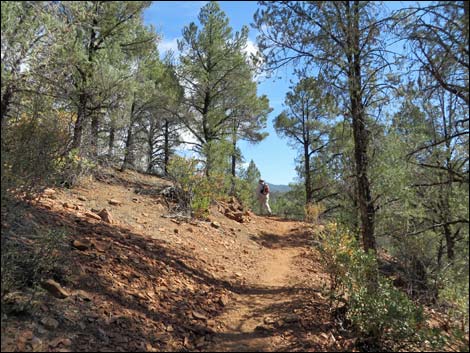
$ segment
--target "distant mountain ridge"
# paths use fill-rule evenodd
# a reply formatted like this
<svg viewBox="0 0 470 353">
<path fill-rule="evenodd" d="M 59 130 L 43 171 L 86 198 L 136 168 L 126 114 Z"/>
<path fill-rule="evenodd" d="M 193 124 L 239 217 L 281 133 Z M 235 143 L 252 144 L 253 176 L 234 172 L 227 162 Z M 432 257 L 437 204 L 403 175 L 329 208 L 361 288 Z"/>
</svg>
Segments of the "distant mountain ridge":
<svg viewBox="0 0 470 353">
<path fill-rule="evenodd" d="M 281 193 L 290 191 L 290 186 L 286 185 L 279 185 L 268 183 L 269 187 L 271 192 L 281 192 Z"/>
</svg>

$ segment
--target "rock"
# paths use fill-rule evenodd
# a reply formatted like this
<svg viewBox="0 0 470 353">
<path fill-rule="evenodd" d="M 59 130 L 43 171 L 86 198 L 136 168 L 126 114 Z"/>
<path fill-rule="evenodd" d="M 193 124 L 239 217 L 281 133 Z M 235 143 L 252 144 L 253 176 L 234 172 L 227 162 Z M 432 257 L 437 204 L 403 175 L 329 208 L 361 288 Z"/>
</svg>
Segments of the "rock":
<svg viewBox="0 0 470 353">
<path fill-rule="evenodd" d="M 90 218 L 94 218 L 93 219 L 101 221 L 102 220 L 100 216 L 95 213 L 87 211 L 87 212 L 84 213 L 85 216 Z"/>
<path fill-rule="evenodd" d="M 140 200 L 136 197 L 132 198 L 132 201 L 136 203 L 140 202 L 138 201 Z"/>
<path fill-rule="evenodd" d="M 150 216 L 146 213 L 142 213 L 142 216 L 146 217 Z"/>
<path fill-rule="evenodd" d="M 65 208 L 75 209 L 75 206 L 72 204 L 68 202 L 64 202 L 63 205 L 64 209 Z"/>
<path fill-rule="evenodd" d="M 43 193 L 45 194 L 43 195 L 49 196 L 55 194 L 56 192 L 55 190 L 50 188 L 46 188 Z"/>
<path fill-rule="evenodd" d="M 31 344 L 32 349 L 34 352 L 38 352 L 43 351 L 43 346 L 42 348 L 43 343 L 42 340 L 35 336 L 31 339 L 30 345 Z"/>
<path fill-rule="evenodd" d="M 41 322 L 44 326 L 45 327 L 50 330 L 54 330 L 58 328 L 59 324 L 60 323 L 56 320 L 52 318 L 48 317 L 41 319 Z"/>
<path fill-rule="evenodd" d="M 28 340 L 31 340 L 34 336 L 32 331 L 31 330 L 27 330 L 23 332 L 19 338 L 19 340 L 23 341 L 24 342 Z"/>
<path fill-rule="evenodd" d="M 171 335 L 167 333 L 157 333 L 154 335 L 154 339 L 157 341 L 159 341 L 165 343 L 172 339 Z"/>
<path fill-rule="evenodd" d="M 240 223 L 246 223 L 250 221 L 250 218 L 246 216 L 245 215 L 243 212 L 234 211 L 230 211 L 228 208 L 226 211 L 225 209 L 225 216 Z"/>
<path fill-rule="evenodd" d="M 284 316 L 283 315 L 283 320 L 287 323 L 291 323 L 298 322 L 300 319 L 298 315 L 293 314 L 289 314 Z"/>
<path fill-rule="evenodd" d="M 203 314 L 199 312 L 193 310 L 192 313 L 193 317 L 197 319 L 204 320 L 208 320 L 208 318 Z"/>
<path fill-rule="evenodd" d="M 216 221 L 212 221 L 211 224 L 211 226 L 217 229 L 219 229 L 221 227 L 220 223 Z"/>
<path fill-rule="evenodd" d="M 201 348 L 202 347 L 206 344 L 205 339 L 205 338 L 206 337 L 202 336 L 197 339 L 196 339 L 194 343 L 197 348 Z"/>
<path fill-rule="evenodd" d="M 219 299 L 219 303 L 223 306 L 225 307 L 228 304 L 229 300 L 227 296 L 226 295 L 222 295 Z"/>
<path fill-rule="evenodd" d="M 112 217 L 110 212 L 105 208 L 98 213 L 98 216 L 104 221 L 110 224 L 113 224 L 114 222 L 113 218 Z"/>
<path fill-rule="evenodd" d="M 263 321 L 264 321 L 264 323 L 269 325 L 272 324 L 276 323 L 276 320 L 272 317 L 268 317 L 270 316 L 266 317 L 265 317 Z"/>
<path fill-rule="evenodd" d="M 77 199 L 81 201 L 87 201 L 87 199 L 83 196 L 78 196 Z"/>
<path fill-rule="evenodd" d="M 42 287 L 48 291 L 51 294 L 57 298 L 62 299 L 69 297 L 69 293 L 64 289 L 58 283 L 51 279 L 49 279 L 41 283 Z"/>
<path fill-rule="evenodd" d="M 174 231 L 175 234 L 178 234 L 179 232 L 179 230 L 175 228 Z"/>
<path fill-rule="evenodd" d="M 183 341 L 183 345 L 187 348 L 190 349 L 192 348 L 192 344 L 191 346 L 190 341 L 188 337 L 186 336 L 185 336 Z"/>
<path fill-rule="evenodd" d="M 73 247 L 74 247 L 79 250 L 83 251 L 88 249 L 91 245 L 91 243 L 89 240 L 85 239 L 86 240 L 74 240 L 72 243 Z"/>
<path fill-rule="evenodd" d="M 78 297 L 85 301 L 90 301 L 92 300 L 92 296 L 86 292 L 82 290 L 76 290 L 74 294 Z"/>
<path fill-rule="evenodd" d="M 263 325 L 259 325 L 255 327 L 255 331 L 261 332 L 265 331 L 269 331 L 269 328 L 268 328 Z"/>
<path fill-rule="evenodd" d="M 57 347 L 62 345 L 66 347 L 70 347 L 72 343 L 70 339 L 68 338 L 58 337 L 49 342 L 49 346 L 56 348 Z"/>
<path fill-rule="evenodd" d="M 108 202 L 109 204 L 118 206 L 122 204 L 122 202 L 118 200 L 114 199 L 112 199 L 108 200 Z"/>
</svg>

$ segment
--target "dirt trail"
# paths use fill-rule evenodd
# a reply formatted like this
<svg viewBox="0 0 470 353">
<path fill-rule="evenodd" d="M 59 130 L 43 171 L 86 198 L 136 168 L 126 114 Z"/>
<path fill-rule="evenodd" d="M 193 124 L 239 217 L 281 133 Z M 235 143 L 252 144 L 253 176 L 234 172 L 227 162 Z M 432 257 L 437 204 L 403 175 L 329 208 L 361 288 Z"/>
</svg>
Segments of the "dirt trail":
<svg viewBox="0 0 470 353">
<path fill-rule="evenodd" d="M 246 281 L 233 301 L 218 319 L 223 323 L 222 328 L 214 337 L 214 344 L 208 347 L 206 351 L 274 351 L 283 350 L 290 343 L 285 334 L 285 329 L 291 329 L 298 330 L 302 323 L 301 316 L 296 314 L 301 308 L 292 307 L 292 303 L 296 302 L 300 304 L 304 298 L 299 297 L 303 291 L 299 290 L 299 265 L 296 259 L 303 256 L 309 249 L 305 246 L 290 247 L 277 245 L 288 242 L 297 229 L 298 224 L 294 222 L 280 222 L 272 218 L 269 222 L 273 231 L 261 235 L 267 240 L 262 241 L 263 245 L 255 256 L 260 259 L 247 275 Z M 311 290 L 317 291 L 314 285 Z"/>
<path fill-rule="evenodd" d="M 316 228 L 304 223 L 273 217 L 260 217 L 248 212 L 245 217 L 229 217 L 231 211 L 238 212 L 236 203 L 221 202 L 211 209 L 210 219 L 182 221 L 168 217 L 170 213 L 159 192 L 168 185 L 165 181 L 133 172 L 120 173 L 114 172 L 70 190 L 57 189 L 34 205 L 25 207 L 24 216 L 10 227 L 16 232 L 21 231 L 27 238 L 31 228 L 39 225 L 45 229 L 64 229 L 67 236 L 60 255 L 64 260 L 57 264 L 56 284 L 70 294 L 65 298 L 57 298 L 44 290 L 35 295 L 35 309 L 22 319 L 12 314 L 2 320 L 2 351 L 289 351 L 329 351 L 347 347 L 332 318 L 328 301 L 321 295 L 326 276 L 319 261 L 319 257 L 311 243 Z M 31 299 L 31 289 L 25 288 L 11 299 L 15 307 Z M 112 221 L 106 221 L 95 213 L 108 210 Z"/>
</svg>

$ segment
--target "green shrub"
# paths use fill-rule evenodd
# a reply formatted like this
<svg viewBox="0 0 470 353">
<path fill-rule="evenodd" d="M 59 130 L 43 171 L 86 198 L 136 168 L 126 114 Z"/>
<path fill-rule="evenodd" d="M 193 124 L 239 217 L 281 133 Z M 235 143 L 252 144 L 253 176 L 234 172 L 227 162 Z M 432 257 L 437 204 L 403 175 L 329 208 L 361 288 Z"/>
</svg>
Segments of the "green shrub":
<svg viewBox="0 0 470 353">
<path fill-rule="evenodd" d="M 311 223 L 318 223 L 321 214 L 325 211 L 325 207 L 320 203 L 309 203 L 305 206 L 304 210 L 305 214 L 305 221 Z"/>
<path fill-rule="evenodd" d="M 66 261 L 63 250 L 66 245 L 65 239 L 67 233 L 66 229 L 50 229 L 38 227 L 36 223 L 32 223 L 31 227 L 22 225 L 15 233 L 2 231 L 1 264 L 1 296 L 3 305 L 3 299 L 7 294 L 17 290 L 22 290 L 26 288 L 32 288 L 34 291 L 42 281 L 49 278 L 54 278 L 57 280 L 63 280 L 67 274 Z"/>
<path fill-rule="evenodd" d="M 56 181 L 59 185 L 67 187 L 71 187 L 77 184 L 80 180 L 83 177 L 90 174 L 92 170 L 96 167 L 96 164 L 84 157 L 81 157 L 78 149 L 71 149 L 66 155 L 58 157 L 53 160 L 53 170 L 56 177 Z"/>
<path fill-rule="evenodd" d="M 226 191 L 228 186 L 226 181 L 223 175 L 215 174 L 209 178 L 205 176 L 203 170 L 200 166 L 198 160 L 194 159 L 188 159 L 178 156 L 174 156 L 170 162 L 168 168 L 168 175 L 174 184 L 177 202 L 179 211 L 188 212 L 193 216 L 198 217 L 203 217 L 207 215 L 209 207 L 212 201 L 216 199 L 222 198 L 227 195 Z"/>
<path fill-rule="evenodd" d="M 391 348 L 398 344 L 409 344 L 421 339 L 421 333 L 419 329 L 424 320 L 422 308 L 418 307 L 403 293 L 394 287 L 390 280 L 383 277 L 378 274 L 377 262 L 374 253 L 365 253 L 354 235 L 345 229 L 341 229 L 335 224 L 329 224 L 321 234 L 321 240 L 319 248 L 326 270 L 330 277 L 332 297 L 336 299 L 343 297 L 347 300 L 347 312 L 346 317 L 360 336 L 366 339 L 373 345 L 387 346 Z"/>
</svg>

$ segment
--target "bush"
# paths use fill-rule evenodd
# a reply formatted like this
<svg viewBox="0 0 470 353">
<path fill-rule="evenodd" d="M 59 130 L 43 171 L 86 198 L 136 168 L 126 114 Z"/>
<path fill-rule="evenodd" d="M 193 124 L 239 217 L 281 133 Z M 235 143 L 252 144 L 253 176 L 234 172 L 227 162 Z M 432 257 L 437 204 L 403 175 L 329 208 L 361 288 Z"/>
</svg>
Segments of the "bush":
<svg viewBox="0 0 470 353">
<path fill-rule="evenodd" d="M 92 170 L 96 167 L 96 164 L 86 158 L 80 156 L 78 149 L 73 149 L 64 156 L 61 156 L 54 159 L 53 163 L 54 171 L 56 178 L 55 182 L 60 185 L 67 187 L 71 187 L 77 184 L 80 180 L 83 177 L 90 174 Z"/>
<path fill-rule="evenodd" d="M 24 114 L 15 121 L 11 121 L 2 131 L 2 193 L 8 189 L 16 189 L 21 188 L 21 191 L 35 191 L 43 186 L 50 184 L 53 180 L 55 176 L 55 159 L 64 153 L 68 140 L 67 127 L 54 117 L 31 116 Z"/>
<path fill-rule="evenodd" d="M 347 318 L 359 335 L 368 341 L 372 348 L 376 345 L 383 347 L 396 348 L 396 344 L 409 344 L 421 339 L 420 326 L 424 320 L 422 308 L 418 307 L 403 293 L 394 287 L 391 281 L 379 275 L 375 255 L 371 253 L 365 253 L 360 246 L 356 238 L 347 229 L 339 229 L 336 224 L 329 224 L 321 234 L 321 241 L 319 249 L 321 255 L 331 282 L 330 293 L 334 299 L 345 298 L 347 302 Z M 370 283 L 373 278 L 375 283 Z"/>
<path fill-rule="evenodd" d="M 320 203 L 309 203 L 305 206 L 304 210 L 305 214 L 305 221 L 311 223 L 318 223 L 321 214 L 325 211 L 325 207 Z"/>
<path fill-rule="evenodd" d="M 212 201 L 225 195 L 227 187 L 225 179 L 222 175 L 213 175 L 210 179 L 205 176 L 203 171 L 196 159 L 188 159 L 178 156 L 174 156 L 170 162 L 168 168 L 168 175 L 174 184 L 177 204 L 177 211 L 188 213 L 195 217 L 203 217 L 207 215 L 209 207 Z"/>
<path fill-rule="evenodd" d="M 2 308 L 5 296 L 15 291 L 29 288 L 34 291 L 43 280 L 53 278 L 60 281 L 64 280 L 67 272 L 64 266 L 65 262 L 64 254 L 63 250 L 66 245 L 65 241 L 67 230 L 60 228 L 56 229 L 42 228 L 37 225 L 34 221 L 28 221 L 13 232 L 2 230 L 1 253 L 1 288 Z M 24 210 L 20 210 L 16 209 L 16 212 L 24 213 Z"/>
<path fill-rule="evenodd" d="M 18 313 L 28 313 L 34 310 L 34 296 L 38 293 L 39 285 L 42 281 L 51 278 L 59 282 L 65 282 L 69 274 L 70 267 L 67 261 L 66 253 L 68 246 L 66 239 L 69 230 L 65 228 L 50 228 L 39 225 L 34 219 L 31 208 L 23 203 L 9 202 L 2 209 L 2 219 L 6 227 L 2 225 L 1 248 L 1 297 L 2 311 Z"/>
</svg>

